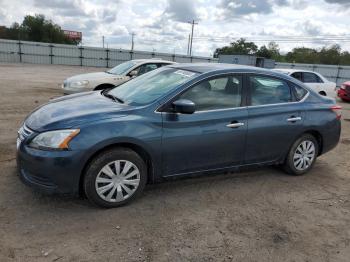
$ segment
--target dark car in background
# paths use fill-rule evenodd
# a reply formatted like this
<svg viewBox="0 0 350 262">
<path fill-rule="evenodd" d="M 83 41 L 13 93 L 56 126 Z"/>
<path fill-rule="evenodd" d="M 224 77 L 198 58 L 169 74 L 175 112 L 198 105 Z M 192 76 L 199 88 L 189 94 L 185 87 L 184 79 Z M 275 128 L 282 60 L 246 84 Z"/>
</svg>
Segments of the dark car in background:
<svg viewBox="0 0 350 262">
<path fill-rule="evenodd" d="M 339 90 L 338 88 L 338 97 L 342 99 L 342 100 L 346 102 L 350 102 L 350 81 L 346 81 L 348 82 L 344 82 L 341 86 Z"/>
<path fill-rule="evenodd" d="M 232 171 L 245 166 L 282 165 L 285 171 L 293 175 L 302 175 L 312 168 L 318 156 L 327 152 L 337 145 L 340 135 L 340 107 L 335 104 L 333 99 L 322 97 L 295 79 L 283 74 L 253 67 L 218 64 L 181 64 L 163 67 L 129 81 L 112 90 L 88 92 L 59 98 L 37 109 L 27 117 L 19 131 L 17 157 L 19 175 L 26 184 L 49 193 L 74 193 L 83 192 L 92 203 L 105 207 L 116 207 L 124 204 L 139 196 L 146 184 L 161 181 L 168 178 L 215 172 Z"/>
</svg>

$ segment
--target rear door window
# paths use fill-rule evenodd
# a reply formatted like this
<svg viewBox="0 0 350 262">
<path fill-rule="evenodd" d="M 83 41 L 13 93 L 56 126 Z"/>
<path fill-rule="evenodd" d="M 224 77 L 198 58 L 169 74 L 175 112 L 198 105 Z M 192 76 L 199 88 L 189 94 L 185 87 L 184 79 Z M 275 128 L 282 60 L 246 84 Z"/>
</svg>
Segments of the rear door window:
<svg viewBox="0 0 350 262">
<path fill-rule="evenodd" d="M 319 83 L 319 78 L 316 74 L 308 72 L 304 72 L 303 75 L 303 82 L 306 83 Z"/>
<path fill-rule="evenodd" d="M 275 104 L 291 102 L 292 98 L 291 90 L 288 84 L 284 81 L 276 78 L 265 76 L 249 76 L 250 94 L 250 100 L 252 106 L 263 105 Z"/>
</svg>

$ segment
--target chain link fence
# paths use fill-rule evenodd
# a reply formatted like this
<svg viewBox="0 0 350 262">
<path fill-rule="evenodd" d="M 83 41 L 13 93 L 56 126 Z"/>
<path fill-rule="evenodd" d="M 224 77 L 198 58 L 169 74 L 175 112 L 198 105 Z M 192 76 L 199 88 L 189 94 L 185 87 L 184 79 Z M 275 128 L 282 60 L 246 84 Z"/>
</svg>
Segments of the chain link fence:
<svg viewBox="0 0 350 262">
<path fill-rule="evenodd" d="M 217 63 L 218 59 L 208 57 L 190 56 L 175 54 L 140 51 L 133 51 L 121 49 L 91 47 L 68 45 L 34 42 L 11 40 L 0 39 L 0 62 L 19 63 L 51 64 L 62 65 L 92 66 L 97 67 L 113 67 L 123 62 L 134 59 L 150 59 L 154 58 L 172 61 L 182 63 L 196 63 L 200 62 Z"/>
</svg>

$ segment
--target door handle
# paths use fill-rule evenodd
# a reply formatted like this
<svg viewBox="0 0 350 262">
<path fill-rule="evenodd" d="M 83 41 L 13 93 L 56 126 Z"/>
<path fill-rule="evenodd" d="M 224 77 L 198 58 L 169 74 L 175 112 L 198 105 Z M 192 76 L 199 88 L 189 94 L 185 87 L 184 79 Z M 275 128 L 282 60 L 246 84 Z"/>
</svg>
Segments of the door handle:
<svg viewBox="0 0 350 262">
<path fill-rule="evenodd" d="M 245 123 L 239 122 L 235 122 L 233 123 L 227 124 L 226 127 L 233 128 L 237 128 L 245 125 L 243 124 Z"/>
<path fill-rule="evenodd" d="M 288 122 L 293 122 L 300 121 L 303 119 L 300 117 L 292 117 L 287 119 Z"/>
</svg>

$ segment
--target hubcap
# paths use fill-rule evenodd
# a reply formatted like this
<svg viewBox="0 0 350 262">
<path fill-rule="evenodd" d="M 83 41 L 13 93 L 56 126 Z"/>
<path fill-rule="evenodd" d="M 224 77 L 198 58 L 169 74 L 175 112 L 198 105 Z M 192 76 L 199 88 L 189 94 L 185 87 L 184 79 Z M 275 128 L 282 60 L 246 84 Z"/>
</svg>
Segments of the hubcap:
<svg viewBox="0 0 350 262">
<path fill-rule="evenodd" d="M 310 167 L 314 160 L 315 156 L 315 146 L 313 142 L 308 140 L 306 140 L 300 143 L 295 151 L 293 159 L 294 165 L 297 170 L 301 171 L 305 170 Z"/>
<path fill-rule="evenodd" d="M 131 162 L 127 160 L 117 160 L 109 163 L 102 168 L 96 178 L 95 184 L 95 188 L 98 195 L 103 199 L 109 202 L 120 202 L 130 197 L 134 194 L 138 187 L 140 182 L 140 173 L 138 168 Z"/>
</svg>

